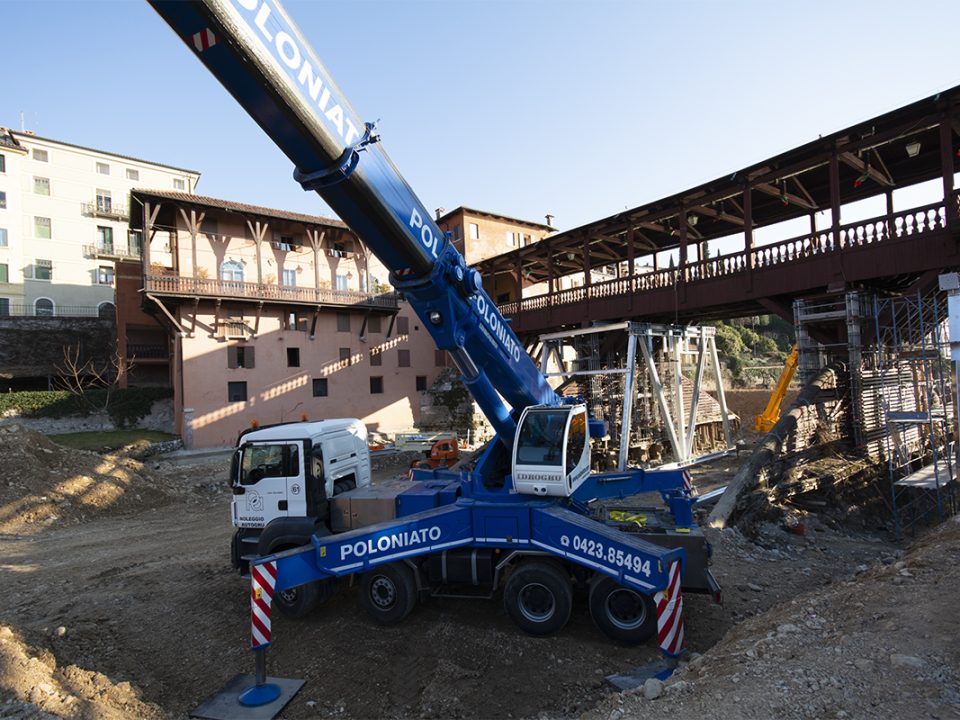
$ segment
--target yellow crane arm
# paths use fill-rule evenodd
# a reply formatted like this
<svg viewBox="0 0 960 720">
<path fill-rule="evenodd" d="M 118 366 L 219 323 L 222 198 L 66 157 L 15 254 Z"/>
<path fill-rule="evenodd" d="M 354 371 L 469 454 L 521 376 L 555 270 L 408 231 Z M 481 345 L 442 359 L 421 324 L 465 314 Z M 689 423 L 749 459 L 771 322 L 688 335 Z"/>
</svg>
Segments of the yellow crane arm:
<svg viewBox="0 0 960 720">
<path fill-rule="evenodd" d="M 781 413 L 781 405 L 798 364 L 798 351 L 795 344 L 788 356 L 776 386 L 763 413 L 757 416 L 755 422 L 755 430 L 762 432 L 769 432 L 777 422 Z"/>
</svg>

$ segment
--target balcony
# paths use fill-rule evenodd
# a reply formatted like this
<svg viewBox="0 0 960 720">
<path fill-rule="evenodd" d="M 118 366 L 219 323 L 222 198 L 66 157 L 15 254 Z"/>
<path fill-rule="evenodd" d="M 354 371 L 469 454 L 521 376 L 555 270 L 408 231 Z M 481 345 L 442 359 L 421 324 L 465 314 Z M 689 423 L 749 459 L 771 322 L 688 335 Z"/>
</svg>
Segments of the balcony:
<svg viewBox="0 0 960 720">
<path fill-rule="evenodd" d="M 127 354 L 127 358 L 131 360 L 169 360 L 169 351 L 166 344 L 143 343 L 127 343 L 126 348 Z"/>
<path fill-rule="evenodd" d="M 391 312 L 398 310 L 398 296 L 394 293 L 374 294 L 357 291 L 251 283 L 239 281 L 181 277 L 172 275 L 147 275 L 144 279 L 144 291 L 160 296 L 241 300 L 256 302 L 260 301 L 281 304 L 290 304 L 312 306 L 350 307 Z"/>
<path fill-rule="evenodd" d="M 84 256 L 90 258 L 118 260 L 123 260 L 128 259 L 139 260 L 141 256 L 140 247 L 123 247 L 111 244 L 107 244 L 102 247 L 98 245 L 83 245 L 83 252 Z"/>
<path fill-rule="evenodd" d="M 121 221 L 129 221 L 129 208 L 125 206 L 110 200 L 100 199 L 93 202 L 82 203 L 82 214 L 89 216 Z"/>
</svg>

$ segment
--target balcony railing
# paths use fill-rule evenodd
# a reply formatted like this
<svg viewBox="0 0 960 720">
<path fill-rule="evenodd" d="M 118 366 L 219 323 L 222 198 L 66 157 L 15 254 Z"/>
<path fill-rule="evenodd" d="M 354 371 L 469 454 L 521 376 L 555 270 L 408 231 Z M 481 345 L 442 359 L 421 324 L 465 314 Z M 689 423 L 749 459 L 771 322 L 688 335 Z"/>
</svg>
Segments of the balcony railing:
<svg viewBox="0 0 960 720">
<path fill-rule="evenodd" d="M 395 293 L 373 294 L 358 291 L 276 285 L 223 280 L 162 275 L 146 275 L 144 282 L 145 291 L 162 295 L 194 297 L 227 298 L 246 300 L 313 305 L 360 306 L 371 309 L 394 310 L 398 309 L 398 298 Z"/>
<path fill-rule="evenodd" d="M 43 307 L 37 308 L 31 304 L 9 304 L 0 306 L 0 317 L 21 317 L 62 318 L 68 317 L 77 318 L 90 318 L 106 320 L 112 320 L 114 316 L 113 304 L 98 306 L 78 306 L 58 305 L 52 309 Z"/>
<path fill-rule="evenodd" d="M 169 350 L 166 344 L 162 344 L 128 343 L 126 347 L 128 359 L 169 359 Z"/>
<path fill-rule="evenodd" d="M 741 274 L 752 268 L 758 270 L 789 264 L 818 256 L 843 254 L 855 249 L 911 237 L 923 236 L 946 229 L 946 209 L 943 201 L 840 226 L 836 235 L 830 228 L 754 248 L 749 254 L 745 251 L 689 263 L 685 268 L 675 267 L 649 272 L 538 296 L 498 304 L 502 315 L 509 316 L 524 312 L 578 303 L 591 299 L 621 296 L 668 287 L 682 281 L 690 282 Z M 950 200 L 960 209 L 960 193 L 955 192 Z"/>
<path fill-rule="evenodd" d="M 129 220 L 129 210 L 127 206 L 113 202 L 94 201 L 92 202 L 82 203 L 82 214 L 90 216 L 99 217 L 117 220 Z"/>
<path fill-rule="evenodd" d="M 115 259 L 139 259 L 141 255 L 139 247 L 124 247 L 117 245 L 83 245 L 83 253 L 85 257 Z"/>
</svg>

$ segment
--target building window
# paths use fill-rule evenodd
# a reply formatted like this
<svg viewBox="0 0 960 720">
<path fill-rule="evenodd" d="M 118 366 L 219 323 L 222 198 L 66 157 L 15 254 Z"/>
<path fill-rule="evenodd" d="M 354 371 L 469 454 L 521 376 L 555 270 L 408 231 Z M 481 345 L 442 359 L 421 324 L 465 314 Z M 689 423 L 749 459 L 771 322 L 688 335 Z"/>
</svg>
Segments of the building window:
<svg viewBox="0 0 960 720">
<path fill-rule="evenodd" d="M 8 316 L 10 313 L 10 298 L 0 298 L 0 316 Z"/>
<path fill-rule="evenodd" d="M 109 175 L 110 173 L 110 167 L 108 163 L 96 162 L 96 171 L 98 174 Z"/>
<path fill-rule="evenodd" d="M 98 249 L 108 254 L 112 254 L 114 250 L 113 241 L 113 227 L 99 226 L 97 228 L 97 245 Z"/>
<path fill-rule="evenodd" d="M 339 312 L 336 314 L 337 328 L 337 332 L 350 332 L 351 327 L 350 314 L 343 312 Z"/>
<path fill-rule="evenodd" d="M 179 178 L 173 178 L 173 186 L 175 190 L 185 190 L 185 183 L 183 179 Z"/>
<path fill-rule="evenodd" d="M 50 196 L 50 183 L 49 178 L 36 176 L 33 178 L 34 184 L 34 193 L 39 195 Z"/>
<path fill-rule="evenodd" d="M 130 230 L 128 233 L 128 250 L 130 255 L 138 257 L 142 254 L 142 230 Z"/>
<path fill-rule="evenodd" d="M 427 390 L 427 376 L 416 376 L 416 390 L 422 392 Z"/>
<path fill-rule="evenodd" d="M 376 351 L 371 350 L 369 357 L 371 366 L 382 366 L 382 352 Z"/>
<path fill-rule="evenodd" d="M 337 273 L 336 278 L 336 290 L 348 290 L 348 279 L 346 275 Z"/>
<path fill-rule="evenodd" d="M 313 397 L 328 397 L 328 382 L 327 378 L 315 378 L 312 382 Z"/>
<path fill-rule="evenodd" d="M 478 224 L 474 223 L 469 223 L 469 239 L 474 240 L 479 240 L 479 228 Z"/>
<path fill-rule="evenodd" d="M 290 252 L 295 249 L 294 244 L 294 240 L 292 235 L 286 235 L 278 234 L 274 236 L 273 246 L 277 249 L 286 252 Z"/>
<path fill-rule="evenodd" d="M 517 235 L 511 231 L 506 231 L 506 237 L 507 245 L 512 247 L 516 247 L 516 239 Z"/>
<path fill-rule="evenodd" d="M 32 278 L 36 280 L 43 280 L 48 281 L 52 280 L 52 260 L 36 259 L 35 263 L 32 267 Z"/>
<path fill-rule="evenodd" d="M 230 260 L 222 263 L 221 268 L 221 280 L 226 281 L 230 281 L 243 282 L 244 279 L 243 266 L 240 262 Z"/>
<path fill-rule="evenodd" d="M 34 217 L 34 234 L 36 238 L 45 239 L 49 239 L 52 237 L 51 228 L 51 222 L 50 218 L 42 217 Z"/>
<path fill-rule="evenodd" d="M 382 332 L 381 317 L 377 315 L 373 315 L 368 318 L 368 329 L 367 327 L 369 333 L 376 333 L 378 334 Z"/>
<path fill-rule="evenodd" d="M 8 247 L 8 237 L 6 228 L 0 228 L 0 247 Z"/>
<path fill-rule="evenodd" d="M 6 191 L 0 191 L 0 209 L 6 209 L 7 205 Z"/>
<path fill-rule="evenodd" d="M 0 173 L 4 173 L 6 172 L 5 161 L 5 155 L 1 154 L 0 155 Z"/>
<path fill-rule="evenodd" d="M 228 382 L 228 402 L 245 402 L 247 399 L 247 384 L 244 380 L 237 382 Z"/>
<path fill-rule="evenodd" d="M 304 313 L 290 312 L 287 316 L 285 329 L 289 331 L 296 331 L 307 332 L 309 325 L 309 317 Z"/>
<path fill-rule="evenodd" d="M 116 309 L 114 304 L 110 302 L 103 302 L 98 305 L 98 318 L 102 320 L 110 320 L 115 318 L 115 311 Z"/>
<path fill-rule="evenodd" d="M 447 363 L 447 356 L 446 351 L 439 349 L 435 349 L 435 367 L 446 367 Z"/>
<path fill-rule="evenodd" d="M 409 333 L 409 318 L 404 316 L 398 316 L 396 320 L 397 328 L 397 333 L 400 335 L 405 335 Z"/>
<path fill-rule="evenodd" d="M 339 350 L 339 359 L 341 362 L 345 362 L 349 365 L 352 364 L 351 359 L 351 349 L 340 347 Z"/>
<path fill-rule="evenodd" d="M 458 241 L 462 239 L 462 226 L 458 224 L 454 228 L 454 239 Z"/>
<path fill-rule="evenodd" d="M 300 353 L 299 348 L 286 348 L 287 364 L 288 367 L 300 367 Z"/>
<path fill-rule="evenodd" d="M 9 283 L 9 275 L 8 264 L 0 264 L 0 283 Z"/>
<path fill-rule="evenodd" d="M 49 157 L 47 151 L 42 149 L 34 148 L 32 151 L 32 156 L 35 161 L 42 162 L 48 162 Z"/>
<path fill-rule="evenodd" d="M 110 190 L 98 189 L 96 191 L 96 200 L 98 213 L 112 213 L 112 198 Z"/>
<path fill-rule="evenodd" d="M 114 281 L 114 268 L 111 266 L 99 266 L 97 273 L 97 284 L 104 285 L 113 285 Z"/>
<path fill-rule="evenodd" d="M 234 369 L 238 368 L 247 369 L 255 368 L 254 356 L 255 352 L 253 347 L 239 345 L 232 347 L 228 347 L 228 368 Z"/>
<path fill-rule="evenodd" d="M 398 367 L 410 367 L 410 349 L 398 349 Z"/>
<path fill-rule="evenodd" d="M 383 376 L 371 376 L 370 379 L 370 394 L 383 394 Z"/>
<path fill-rule="evenodd" d="M 139 181 L 140 177 L 139 176 L 139 171 L 135 169 L 127 168 L 125 172 L 126 178 L 128 180 L 135 181 Z"/>
<path fill-rule="evenodd" d="M 282 272 L 282 284 L 285 286 L 292 287 L 296 285 L 296 269 L 284 269 Z"/>
<path fill-rule="evenodd" d="M 34 304 L 34 314 L 37 316 L 55 316 L 55 307 L 53 301 L 48 298 L 38 298 Z"/>
</svg>

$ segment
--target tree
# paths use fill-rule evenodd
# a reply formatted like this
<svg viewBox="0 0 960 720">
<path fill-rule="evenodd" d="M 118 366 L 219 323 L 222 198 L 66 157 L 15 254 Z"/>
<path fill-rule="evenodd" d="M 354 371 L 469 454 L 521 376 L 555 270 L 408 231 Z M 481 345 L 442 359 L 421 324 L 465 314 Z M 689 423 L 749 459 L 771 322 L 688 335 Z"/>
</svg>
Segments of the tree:
<svg viewBox="0 0 960 720">
<path fill-rule="evenodd" d="M 98 360 L 87 356 L 82 347 L 82 343 L 78 341 L 75 345 L 64 345 L 62 363 L 54 367 L 58 373 L 55 383 L 62 389 L 68 391 L 77 398 L 84 407 L 93 412 L 105 412 L 109 409 L 115 390 L 125 384 L 126 377 L 134 366 L 133 362 L 122 357 L 116 344 L 108 357 Z"/>
</svg>

